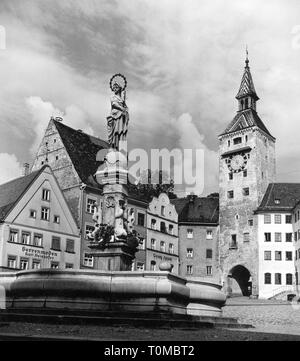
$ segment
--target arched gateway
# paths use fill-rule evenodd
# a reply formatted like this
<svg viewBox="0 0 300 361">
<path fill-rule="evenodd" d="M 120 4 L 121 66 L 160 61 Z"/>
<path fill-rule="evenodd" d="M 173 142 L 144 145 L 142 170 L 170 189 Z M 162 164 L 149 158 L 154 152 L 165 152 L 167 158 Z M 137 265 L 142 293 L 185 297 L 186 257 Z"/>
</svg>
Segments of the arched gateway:
<svg viewBox="0 0 300 361">
<path fill-rule="evenodd" d="M 237 295 L 250 296 L 252 293 L 252 280 L 250 271 L 245 267 L 241 265 L 237 265 L 232 268 L 228 274 L 227 279 L 227 283 L 228 287 L 227 290 L 228 296 L 239 296 Z"/>
</svg>

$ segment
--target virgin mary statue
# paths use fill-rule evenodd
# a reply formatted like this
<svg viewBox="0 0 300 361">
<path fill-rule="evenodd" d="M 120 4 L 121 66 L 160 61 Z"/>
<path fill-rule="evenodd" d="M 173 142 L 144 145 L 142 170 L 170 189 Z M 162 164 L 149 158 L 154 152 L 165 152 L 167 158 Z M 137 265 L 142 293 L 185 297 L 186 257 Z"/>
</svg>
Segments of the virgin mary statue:
<svg viewBox="0 0 300 361">
<path fill-rule="evenodd" d="M 126 141 L 127 135 L 128 126 L 129 118 L 128 109 L 124 99 L 122 97 L 122 88 L 118 82 L 115 82 L 112 87 L 113 94 L 111 97 L 111 114 L 107 118 L 108 140 L 110 147 L 114 149 L 119 150 L 119 141 Z"/>
</svg>

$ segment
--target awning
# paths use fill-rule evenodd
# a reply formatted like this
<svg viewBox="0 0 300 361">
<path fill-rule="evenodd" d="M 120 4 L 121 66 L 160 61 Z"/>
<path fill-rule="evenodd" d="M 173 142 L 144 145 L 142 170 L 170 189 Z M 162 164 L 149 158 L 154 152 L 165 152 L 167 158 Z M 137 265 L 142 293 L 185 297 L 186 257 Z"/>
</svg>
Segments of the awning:
<svg viewBox="0 0 300 361">
<path fill-rule="evenodd" d="M 251 151 L 252 148 L 249 146 L 245 147 L 244 147 L 236 149 L 226 152 L 221 155 L 221 157 L 225 157 L 232 154 L 244 152 L 248 152 Z"/>
</svg>

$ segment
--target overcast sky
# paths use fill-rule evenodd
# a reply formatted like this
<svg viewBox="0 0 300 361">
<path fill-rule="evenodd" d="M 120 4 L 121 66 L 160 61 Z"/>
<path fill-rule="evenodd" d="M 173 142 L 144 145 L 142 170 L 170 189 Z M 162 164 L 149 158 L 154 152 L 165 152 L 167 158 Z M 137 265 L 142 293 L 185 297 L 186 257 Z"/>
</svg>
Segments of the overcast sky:
<svg viewBox="0 0 300 361">
<path fill-rule="evenodd" d="M 300 125 L 300 0 L 179 0 L 107 0 L 74 0 L 46 1 L 0 0 L 0 25 L 6 29 L 6 49 L 0 50 L 0 107 L 1 111 L 0 134 L 0 183 L 20 175 L 22 162 L 31 163 L 51 115 L 63 115 L 65 123 L 105 139 L 106 135 L 105 125 L 110 109 L 109 99 L 110 95 L 109 80 L 112 74 L 120 72 L 126 75 L 128 82 L 127 101 L 130 111 L 130 125 L 129 142 L 131 147 L 154 148 L 201 148 L 205 150 L 205 187 L 203 195 L 218 190 L 218 136 L 235 115 L 237 108 L 236 95 L 243 72 L 246 44 L 248 44 L 251 71 L 259 98 L 258 112 L 272 135 L 276 137 L 277 167 L 277 181 L 300 182 L 300 139 L 297 135 Z"/>
</svg>

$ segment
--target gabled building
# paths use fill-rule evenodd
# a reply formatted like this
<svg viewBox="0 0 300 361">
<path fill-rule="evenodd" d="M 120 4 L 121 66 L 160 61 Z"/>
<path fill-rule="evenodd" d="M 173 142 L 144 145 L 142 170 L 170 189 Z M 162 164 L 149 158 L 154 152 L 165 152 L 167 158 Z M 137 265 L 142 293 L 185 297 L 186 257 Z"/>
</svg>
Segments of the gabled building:
<svg viewBox="0 0 300 361">
<path fill-rule="evenodd" d="M 46 164 L 50 166 L 57 179 L 74 217 L 80 230 L 81 242 L 81 268 L 94 268 L 94 262 L 93 257 L 89 255 L 90 250 L 87 235 L 94 225 L 92 218 L 95 206 L 100 204 L 102 197 L 102 186 L 97 183 L 95 175 L 100 163 L 97 159 L 97 155 L 98 151 L 108 148 L 108 143 L 96 137 L 86 134 L 81 129 L 76 130 L 63 123 L 62 118 L 52 118 L 48 125 L 36 155 L 31 171 L 38 170 Z M 146 237 L 146 218 L 142 223 L 142 218 L 146 216 L 146 210 L 149 203 L 132 196 L 129 200 L 129 205 L 136 212 L 137 229 L 141 237 Z M 137 259 L 144 259 L 145 247 L 145 244 L 140 246 L 140 250 L 137 255 Z M 136 270 L 139 265 L 136 261 L 132 268 Z"/>
<path fill-rule="evenodd" d="M 78 227 L 52 171 L 49 166 L 43 166 L 42 168 L 27 175 L 13 180 L 0 186 L 0 270 L 17 270 L 47 268 L 79 268 L 80 260 L 80 240 Z"/>
<path fill-rule="evenodd" d="M 171 200 L 175 206 L 178 213 L 179 235 L 179 274 L 184 277 L 207 277 L 211 279 L 219 280 L 218 263 L 218 247 L 219 225 L 219 199 L 215 197 L 198 197 L 194 195 L 187 196 L 189 197 Z"/>
<path fill-rule="evenodd" d="M 300 199 L 300 183 L 270 183 L 261 203 L 255 212 L 258 223 L 258 272 L 259 298 L 268 298 L 276 296 L 289 291 L 292 293 L 297 282 L 295 272 L 296 253 L 298 236 L 298 216 L 297 205 Z"/>
<path fill-rule="evenodd" d="M 178 236 L 178 216 L 175 205 L 171 203 L 167 193 L 162 193 L 157 197 L 153 197 L 152 201 L 149 203 L 147 211 L 147 229 L 146 252 L 146 270 L 159 270 L 160 263 L 167 262 L 172 265 L 172 272 L 178 274 L 179 270 Z"/>
</svg>

